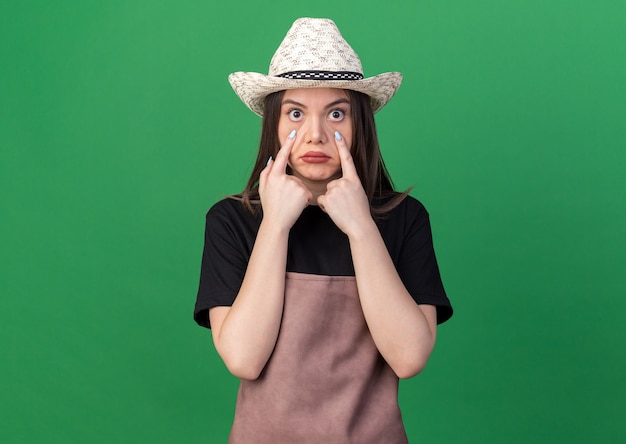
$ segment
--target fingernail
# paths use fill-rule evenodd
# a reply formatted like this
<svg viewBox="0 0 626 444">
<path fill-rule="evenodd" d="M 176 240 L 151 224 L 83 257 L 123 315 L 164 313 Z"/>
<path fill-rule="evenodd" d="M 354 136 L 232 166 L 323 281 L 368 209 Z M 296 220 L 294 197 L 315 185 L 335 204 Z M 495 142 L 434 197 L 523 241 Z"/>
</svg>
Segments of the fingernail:
<svg viewBox="0 0 626 444">
<path fill-rule="evenodd" d="M 341 134 L 337 131 L 335 131 L 335 136 L 336 140 L 341 141 L 342 139 L 342 138 Z"/>
<path fill-rule="evenodd" d="M 296 134 L 296 130 L 294 128 L 294 131 L 293 129 L 289 135 L 289 139 L 291 139 L 295 138 Z"/>
<path fill-rule="evenodd" d="M 267 161 L 266 166 L 268 166 L 273 159 L 271 155 Z"/>
</svg>

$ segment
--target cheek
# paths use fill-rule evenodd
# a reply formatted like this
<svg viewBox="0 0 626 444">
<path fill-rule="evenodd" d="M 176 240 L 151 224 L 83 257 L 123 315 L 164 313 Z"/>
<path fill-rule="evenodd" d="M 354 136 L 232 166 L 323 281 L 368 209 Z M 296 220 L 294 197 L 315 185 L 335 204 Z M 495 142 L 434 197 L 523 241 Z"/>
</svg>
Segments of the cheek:
<svg viewBox="0 0 626 444">
<path fill-rule="evenodd" d="M 352 146 L 353 134 L 353 129 L 352 120 L 348 118 L 345 122 L 344 120 L 341 130 L 340 130 L 345 141 L 347 146 L 350 148 Z"/>
<path fill-rule="evenodd" d="M 353 151 L 352 146 L 352 138 L 351 136 L 347 136 L 346 138 L 345 136 L 345 141 L 346 145 L 351 152 Z"/>
<path fill-rule="evenodd" d="M 289 134 L 294 128 L 294 123 L 283 114 L 281 114 L 278 123 L 277 130 L 278 136 L 282 144 Z"/>
<path fill-rule="evenodd" d="M 279 140 L 282 142 L 286 137 L 287 133 L 286 132 L 287 130 L 285 126 L 281 121 L 278 126 L 277 132 Z"/>
<path fill-rule="evenodd" d="M 342 133 L 342 136 L 347 147 L 350 151 L 352 153 L 353 153 L 353 149 L 352 142 L 353 142 L 352 135 L 350 132 L 345 132 L 347 133 Z"/>
</svg>

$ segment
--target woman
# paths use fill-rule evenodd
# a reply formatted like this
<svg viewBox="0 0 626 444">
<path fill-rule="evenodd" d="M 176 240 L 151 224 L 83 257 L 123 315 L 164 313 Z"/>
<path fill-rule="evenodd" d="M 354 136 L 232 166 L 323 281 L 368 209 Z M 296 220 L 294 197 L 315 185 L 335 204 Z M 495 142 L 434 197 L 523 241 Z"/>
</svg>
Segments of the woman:
<svg viewBox="0 0 626 444">
<path fill-rule="evenodd" d="M 259 155 L 244 193 L 217 203 L 207 214 L 205 244 L 195 318 L 199 324 L 212 329 L 215 347 L 229 370 L 241 380 L 230 442 L 357 443 L 403 443 L 407 440 L 397 400 L 398 378 L 409 378 L 422 371 L 435 344 L 436 326 L 453 314 L 444 290 L 435 258 L 427 212 L 421 204 L 406 193 L 395 192 L 380 155 L 373 117 L 391 98 L 401 83 L 400 73 L 388 73 L 365 79 L 357 56 L 331 20 L 306 18 L 295 21 L 271 61 L 269 75 L 235 72 L 229 79 L 236 93 L 252 111 L 264 117 Z"/>
</svg>

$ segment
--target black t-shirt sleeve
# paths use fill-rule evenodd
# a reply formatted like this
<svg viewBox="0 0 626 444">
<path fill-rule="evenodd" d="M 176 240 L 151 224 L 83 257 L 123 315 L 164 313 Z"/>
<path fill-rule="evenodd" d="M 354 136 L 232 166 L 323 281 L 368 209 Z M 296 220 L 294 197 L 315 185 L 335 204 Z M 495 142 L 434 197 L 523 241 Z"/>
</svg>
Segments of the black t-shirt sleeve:
<svg viewBox="0 0 626 444">
<path fill-rule="evenodd" d="M 206 216 L 204 247 L 202 257 L 199 286 L 194 313 L 194 319 L 199 325 L 210 328 L 208 313 L 209 309 L 216 306 L 231 306 L 238 292 L 245 274 L 254 237 L 240 216 L 234 213 L 240 212 L 241 202 L 228 199 L 217 203 L 211 208 Z"/>
<path fill-rule="evenodd" d="M 434 250 L 431 226 L 428 212 L 420 202 L 408 196 L 405 203 L 397 209 L 405 212 L 402 218 L 405 222 L 402 227 L 403 239 L 399 248 L 396 264 L 397 271 L 406 288 L 418 304 L 428 304 L 437 306 L 437 319 L 438 323 L 446 322 L 452 315 L 452 307 L 445 292 Z"/>
</svg>

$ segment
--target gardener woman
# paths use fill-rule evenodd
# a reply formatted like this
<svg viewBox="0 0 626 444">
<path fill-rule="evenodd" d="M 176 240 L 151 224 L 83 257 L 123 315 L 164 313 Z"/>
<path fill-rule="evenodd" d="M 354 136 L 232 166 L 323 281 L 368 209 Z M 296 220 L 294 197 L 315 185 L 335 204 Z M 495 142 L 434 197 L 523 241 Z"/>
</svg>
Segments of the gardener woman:
<svg viewBox="0 0 626 444">
<path fill-rule="evenodd" d="M 304 18 L 295 21 L 272 59 L 268 75 L 245 72 L 231 73 L 229 80 L 236 93 L 251 110 L 263 118 L 259 155 L 243 193 L 220 201 L 208 211 L 200 283 L 195 310 L 195 321 L 212 330 L 215 347 L 230 372 L 241 379 L 230 443 L 407 443 L 407 439 L 398 404 L 398 378 L 409 378 L 423 370 L 435 344 L 437 325 L 452 316 L 452 309 L 444 291 L 433 248 L 428 212 L 414 197 L 395 191 L 381 156 L 373 116 L 393 97 L 401 82 L 401 73 L 387 73 L 364 79 L 360 59 L 331 20 Z"/>
</svg>

